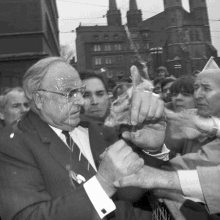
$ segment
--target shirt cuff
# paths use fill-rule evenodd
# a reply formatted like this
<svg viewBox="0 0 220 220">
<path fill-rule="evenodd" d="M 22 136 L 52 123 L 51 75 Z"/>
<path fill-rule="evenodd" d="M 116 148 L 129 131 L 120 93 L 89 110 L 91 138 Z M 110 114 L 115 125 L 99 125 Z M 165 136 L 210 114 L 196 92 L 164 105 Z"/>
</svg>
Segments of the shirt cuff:
<svg viewBox="0 0 220 220">
<path fill-rule="evenodd" d="M 157 154 L 152 154 L 149 152 L 143 150 L 143 152 L 144 152 L 149 155 L 156 158 L 164 161 L 168 161 L 169 159 L 169 155 L 170 151 L 166 146 L 164 143 L 161 151 L 161 152 Z"/>
<path fill-rule="evenodd" d="M 114 203 L 108 196 L 103 189 L 95 176 L 90 179 L 83 185 L 86 192 L 90 200 L 97 212 L 100 218 L 103 218 L 110 213 L 116 209 L 116 207 Z"/>
<path fill-rule="evenodd" d="M 196 202 L 200 202 L 204 203 L 204 199 L 202 190 L 199 179 L 198 175 L 197 170 L 177 170 L 178 174 L 180 183 L 183 193 L 186 197 L 189 197 L 189 199 L 194 201 Z"/>
</svg>

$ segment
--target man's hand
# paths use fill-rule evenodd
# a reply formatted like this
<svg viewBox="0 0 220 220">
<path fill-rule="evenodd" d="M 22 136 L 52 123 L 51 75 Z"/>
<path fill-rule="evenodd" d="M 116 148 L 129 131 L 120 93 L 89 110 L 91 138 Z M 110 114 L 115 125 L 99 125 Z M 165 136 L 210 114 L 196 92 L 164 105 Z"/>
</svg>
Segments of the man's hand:
<svg viewBox="0 0 220 220">
<path fill-rule="evenodd" d="M 164 121 L 161 121 L 153 123 L 148 123 L 147 121 L 145 122 L 144 122 L 142 126 L 135 126 L 133 130 L 131 131 L 126 131 L 122 133 L 122 137 L 130 141 L 138 147 L 149 152 L 154 152 L 160 150 L 161 146 L 163 146 L 165 136 L 166 124 Z"/>
<path fill-rule="evenodd" d="M 122 140 L 120 140 L 108 148 L 106 150 L 101 156 L 102 160 L 101 162 L 96 176 L 103 188 L 109 196 L 112 196 L 115 192 L 116 190 L 113 184 L 116 180 L 120 178 L 125 176 L 130 175 L 136 172 L 144 165 L 144 161 L 135 153 L 133 152 L 131 147 L 130 147 Z"/>
<path fill-rule="evenodd" d="M 181 190 L 181 186 L 179 180 L 177 172 L 173 171 L 173 172 L 161 170 L 148 166 L 145 165 L 137 172 L 129 176 L 124 177 L 119 179 L 114 183 L 115 187 L 126 187 L 131 186 L 138 187 L 146 189 L 154 189 L 158 188 L 163 189 Z"/>
<path fill-rule="evenodd" d="M 159 99 L 157 95 L 151 92 L 147 91 L 142 91 L 137 89 L 135 90 L 134 90 L 132 94 L 131 105 L 131 124 L 133 125 L 137 125 L 142 123 L 146 120 L 147 121 L 153 121 L 157 120 L 162 117 L 164 109 L 164 103 L 163 101 Z"/>
<path fill-rule="evenodd" d="M 209 119 L 203 118 L 197 115 L 197 109 L 192 109 L 184 110 L 178 113 L 175 113 L 166 109 L 165 111 L 167 118 L 169 122 L 168 127 L 170 129 L 171 133 L 171 137 L 175 139 L 183 139 L 181 138 L 193 139 L 202 135 L 202 133 L 207 133 L 207 134 L 212 130 L 213 124 L 213 119 Z"/>
</svg>

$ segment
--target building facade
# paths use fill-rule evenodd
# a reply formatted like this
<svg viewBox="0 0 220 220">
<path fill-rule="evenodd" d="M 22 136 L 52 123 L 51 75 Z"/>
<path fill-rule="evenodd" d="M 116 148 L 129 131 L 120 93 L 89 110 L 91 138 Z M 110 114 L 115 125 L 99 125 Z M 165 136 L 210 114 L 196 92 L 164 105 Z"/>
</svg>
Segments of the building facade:
<svg viewBox="0 0 220 220">
<path fill-rule="evenodd" d="M 206 0 L 189 0 L 190 12 L 186 11 L 182 6 L 182 0 L 164 0 L 164 11 L 142 22 L 142 25 L 147 27 L 150 29 L 151 43 L 151 47 L 155 48 L 159 47 L 163 49 L 161 57 L 163 65 L 165 65 L 171 74 L 177 77 L 184 74 L 191 74 L 195 70 L 202 70 L 208 60 L 211 56 L 217 57 L 217 50 L 212 46 L 207 7 Z M 158 58 L 157 51 L 153 56 L 154 60 Z"/>
<path fill-rule="evenodd" d="M 122 25 L 120 10 L 117 9 L 116 0 L 109 0 L 109 9 L 107 13 L 107 25 L 103 26 L 86 26 L 80 25 L 76 30 L 77 36 L 76 40 L 77 62 L 77 67 L 79 71 L 89 69 L 106 72 L 107 76 L 116 80 L 127 80 L 130 76 L 130 66 L 136 62 L 145 63 L 148 67 L 148 72 L 151 78 L 155 78 L 155 73 L 157 68 L 162 65 L 167 67 L 168 71 L 173 75 L 177 77 L 184 74 L 190 74 L 196 69 L 201 70 L 207 61 L 211 56 L 217 57 L 217 50 L 212 46 L 210 31 L 206 0 L 189 0 L 190 10 L 188 13 L 182 6 L 182 0 L 164 0 L 164 11 L 150 18 L 143 21 L 141 10 L 138 9 L 136 0 L 129 0 L 129 10 L 127 13 L 127 25 Z M 129 31 L 129 35 L 126 31 L 126 27 Z"/>
<path fill-rule="evenodd" d="M 103 26 L 84 26 L 80 25 L 76 30 L 77 36 L 76 40 L 77 62 L 77 68 L 79 72 L 86 70 L 93 70 L 104 73 L 108 79 L 112 79 L 115 81 L 127 81 L 130 77 L 130 66 L 137 61 L 139 56 L 145 61 L 150 47 L 148 35 L 148 29 L 144 30 L 139 25 L 142 21 L 142 16 L 141 12 L 137 7 L 136 0 L 130 0 L 130 7 L 127 13 L 127 25 L 122 25 L 121 12 L 117 9 L 116 0 L 109 0 L 109 9 L 107 12 L 107 25 Z"/>
<path fill-rule="evenodd" d="M 58 14 L 56 0 L 5 0 L 0 0 L 0 49 L 0 79 L 1 86 L 14 86 L 21 85 L 21 80 L 24 73 L 31 65 L 40 59 L 50 55 L 59 56 L 59 42 L 58 19 Z"/>
</svg>

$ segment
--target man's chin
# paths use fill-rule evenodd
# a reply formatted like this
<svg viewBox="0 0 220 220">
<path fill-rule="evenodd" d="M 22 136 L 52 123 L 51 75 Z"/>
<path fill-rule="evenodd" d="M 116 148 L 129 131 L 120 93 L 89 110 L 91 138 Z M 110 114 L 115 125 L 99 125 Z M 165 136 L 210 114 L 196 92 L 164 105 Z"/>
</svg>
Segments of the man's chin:
<svg viewBox="0 0 220 220">
<path fill-rule="evenodd" d="M 210 111 L 208 111 L 204 109 L 198 109 L 197 114 L 202 117 L 209 117 L 211 115 Z"/>
</svg>

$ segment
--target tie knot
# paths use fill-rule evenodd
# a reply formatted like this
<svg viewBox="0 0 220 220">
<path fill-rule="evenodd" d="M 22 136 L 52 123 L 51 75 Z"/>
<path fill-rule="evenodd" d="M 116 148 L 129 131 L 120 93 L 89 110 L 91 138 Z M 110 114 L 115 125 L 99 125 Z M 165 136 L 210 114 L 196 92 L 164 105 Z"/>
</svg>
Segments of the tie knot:
<svg viewBox="0 0 220 220">
<path fill-rule="evenodd" d="M 66 138 L 69 138 L 70 136 L 69 132 L 65 130 L 62 130 L 62 134 L 64 134 Z"/>
<path fill-rule="evenodd" d="M 64 134 L 66 139 L 66 143 L 67 143 L 69 147 L 73 146 L 73 141 L 71 137 L 70 136 L 69 132 L 68 131 L 64 131 L 63 129 L 62 134 Z"/>
</svg>

